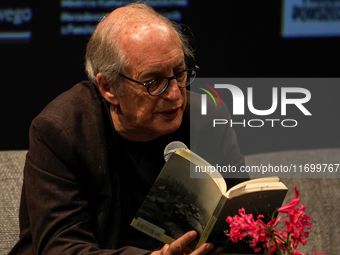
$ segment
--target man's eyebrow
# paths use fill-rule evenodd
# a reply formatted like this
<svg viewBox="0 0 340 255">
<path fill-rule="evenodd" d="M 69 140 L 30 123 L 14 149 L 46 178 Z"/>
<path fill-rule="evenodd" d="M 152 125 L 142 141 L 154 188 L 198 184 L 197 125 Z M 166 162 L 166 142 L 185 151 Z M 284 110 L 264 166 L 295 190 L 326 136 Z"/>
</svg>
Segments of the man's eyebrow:
<svg viewBox="0 0 340 255">
<path fill-rule="evenodd" d="M 156 71 L 153 71 L 146 73 L 141 76 L 146 78 L 142 78 L 145 79 L 155 79 L 164 75 L 159 74 L 161 73 Z"/>
<path fill-rule="evenodd" d="M 186 66 L 185 60 L 183 59 L 178 65 L 179 66 L 183 66 L 181 65 Z"/>
<path fill-rule="evenodd" d="M 157 70 L 158 71 L 154 71 L 150 70 L 151 71 L 148 71 L 139 76 L 140 81 L 142 82 L 146 82 L 151 81 L 159 77 L 162 77 L 165 76 L 161 74 L 161 71 Z"/>
<path fill-rule="evenodd" d="M 155 71 L 150 71 L 146 72 L 143 74 L 141 76 L 142 79 L 155 79 L 159 77 L 163 77 L 165 75 L 162 75 L 162 70 L 159 70 Z M 182 61 L 173 68 L 175 69 L 181 67 L 186 68 L 186 65 L 184 60 Z"/>
</svg>

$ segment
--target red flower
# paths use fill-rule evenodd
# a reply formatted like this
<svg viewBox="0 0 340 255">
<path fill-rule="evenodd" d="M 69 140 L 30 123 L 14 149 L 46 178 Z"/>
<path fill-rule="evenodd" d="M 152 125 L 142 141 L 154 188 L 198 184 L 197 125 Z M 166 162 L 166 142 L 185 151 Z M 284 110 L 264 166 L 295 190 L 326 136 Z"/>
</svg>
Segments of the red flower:
<svg viewBox="0 0 340 255">
<path fill-rule="evenodd" d="M 299 194 L 299 192 L 296 187 L 294 187 L 295 191 L 295 198 L 292 199 L 290 203 L 284 206 L 279 208 L 278 211 L 279 212 L 284 213 L 288 213 L 292 211 L 294 207 L 298 206 L 300 202 L 300 199 L 298 198 Z"/>
<path fill-rule="evenodd" d="M 309 233 L 305 229 L 311 229 L 312 225 L 310 221 L 311 219 L 310 215 L 305 215 L 305 206 L 301 205 L 299 209 L 295 208 L 300 204 L 299 192 L 295 186 L 295 196 L 290 203 L 278 209 L 279 212 L 288 214 L 283 220 L 287 228 L 283 231 L 275 230 L 275 226 L 279 223 L 281 217 L 272 220 L 266 224 L 260 219 L 264 217 L 260 214 L 255 222 L 252 214 L 246 214 L 244 208 L 239 210 L 239 214 L 232 217 L 229 216 L 226 220 L 230 227 L 230 233 L 226 235 L 234 242 L 241 240 L 245 237 L 249 237 L 251 239 L 249 243 L 256 253 L 261 250 L 257 246 L 258 242 L 265 242 L 263 246 L 268 248 L 270 254 L 274 253 L 279 248 L 283 253 L 287 253 L 293 255 L 305 255 L 297 250 L 298 243 L 304 245 L 308 242 L 303 238 L 308 237 Z M 314 255 L 324 255 L 320 252 L 315 252 Z"/>
<path fill-rule="evenodd" d="M 289 220 L 288 222 L 286 219 L 283 220 L 286 226 L 286 233 L 288 237 L 289 233 L 293 242 L 292 246 L 295 251 L 299 242 L 304 245 L 308 242 L 303 237 L 308 237 L 309 233 L 303 230 L 306 228 L 311 230 L 312 225 L 310 221 L 311 219 L 310 215 L 305 215 L 305 206 L 301 205 L 300 209 L 293 208 L 299 205 L 300 201 L 298 197 L 299 196 L 299 192 L 296 187 L 294 187 L 295 191 L 295 197 L 289 204 L 278 209 L 279 212 L 286 213 Z"/>
<path fill-rule="evenodd" d="M 255 221 L 252 214 L 245 214 L 245 209 L 243 208 L 239 210 L 240 216 L 236 215 L 233 217 L 229 217 L 225 220 L 230 226 L 230 233 L 226 235 L 229 236 L 232 242 L 236 242 L 242 239 L 247 236 L 252 238 L 250 245 L 255 251 L 259 251 L 259 248 L 256 248 L 257 243 L 260 241 L 266 241 L 266 231 L 262 229 L 265 224 L 259 219 L 263 217 L 263 215 L 259 215 Z"/>
</svg>

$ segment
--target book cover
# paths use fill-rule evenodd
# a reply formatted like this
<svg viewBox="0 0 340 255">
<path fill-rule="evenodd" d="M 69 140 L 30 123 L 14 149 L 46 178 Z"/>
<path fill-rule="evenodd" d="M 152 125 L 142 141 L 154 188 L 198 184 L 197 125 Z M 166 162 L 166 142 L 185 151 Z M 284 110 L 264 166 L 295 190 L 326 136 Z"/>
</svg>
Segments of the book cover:
<svg viewBox="0 0 340 255">
<path fill-rule="evenodd" d="M 196 240 L 189 245 L 189 250 L 194 250 L 207 241 L 219 245 L 225 246 L 225 252 L 231 254 L 236 254 L 240 251 L 243 254 L 249 254 L 254 252 L 249 249 L 241 249 L 235 246 L 230 242 L 224 232 L 228 230 L 228 225 L 224 220 L 229 216 L 233 216 L 238 213 L 238 209 L 245 208 L 247 213 L 253 213 L 255 218 L 258 214 L 263 214 L 269 220 L 272 214 L 282 203 L 288 189 L 276 178 L 265 178 L 247 181 L 235 186 L 226 193 L 226 183 L 218 172 L 212 177 L 210 173 L 206 173 L 206 178 L 190 178 L 190 167 L 195 167 L 195 165 L 203 166 L 208 163 L 192 152 L 187 150 L 174 152 L 163 168 L 132 222 L 131 225 L 137 229 L 165 243 L 171 244 L 175 240 L 190 230 L 195 230 L 198 234 Z"/>
</svg>

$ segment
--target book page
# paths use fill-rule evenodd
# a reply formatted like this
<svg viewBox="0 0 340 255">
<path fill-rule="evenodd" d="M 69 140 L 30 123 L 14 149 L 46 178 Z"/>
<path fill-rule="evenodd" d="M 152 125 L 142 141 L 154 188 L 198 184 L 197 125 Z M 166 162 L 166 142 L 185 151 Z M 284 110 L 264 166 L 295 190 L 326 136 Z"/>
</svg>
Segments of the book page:
<svg viewBox="0 0 340 255">
<path fill-rule="evenodd" d="M 267 178 L 262 178 L 252 179 L 238 184 L 231 188 L 226 194 L 227 197 L 229 198 L 234 197 L 241 194 L 245 193 L 246 187 L 260 187 L 264 185 L 262 184 L 273 183 L 279 183 L 280 179 L 277 177 L 265 177 Z M 252 185 L 253 186 L 248 186 L 248 185 Z M 282 184 L 277 184 L 280 185 Z"/>
<path fill-rule="evenodd" d="M 203 168 L 206 166 L 211 166 L 211 164 L 206 161 L 198 155 L 193 152 L 189 150 L 179 150 L 181 151 L 176 151 L 176 153 L 189 160 L 194 164 Z M 214 172 L 207 173 L 207 178 L 212 178 L 216 183 L 220 189 L 222 194 L 225 194 L 227 189 L 227 186 L 225 181 L 223 177 L 218 171 L 214 171 Z"/>
<path fill-rule="evenodd" d="M 222 195 L 220 189 L 212 178 L 190 178 L 190 162 L 185 158 L 175 153 L 173 153 L 161 172 L 138 212 L 132 225 L 141 231 L 146 233 L 155 238 L 164 242 L 178 238 L 190 230 L 196 230 L 198 234 L 198 238 L 193 242 L 189 248 L 194 249 L 218 203 Z M 160 236 L 164 233 L 164 236 Z"/>
</svg>

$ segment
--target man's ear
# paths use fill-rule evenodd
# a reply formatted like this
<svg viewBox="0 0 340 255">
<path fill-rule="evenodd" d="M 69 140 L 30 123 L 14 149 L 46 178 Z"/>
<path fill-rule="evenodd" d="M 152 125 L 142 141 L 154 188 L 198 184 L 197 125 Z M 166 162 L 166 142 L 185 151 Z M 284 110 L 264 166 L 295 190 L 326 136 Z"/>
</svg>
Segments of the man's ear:
<svg viewBox="0 0 340 255">
<path fill-rule="evenodd" d="M 102 73 L 98 73 L 96 77 L 96 80 L 100 91 L 102 95 L 105 99 L 107 101 L 111 104 L 114 105 L 118 105 L 118 98 L 116 93 L 112 86 L 106 82 L 104 78 Z"/>
</svg>

